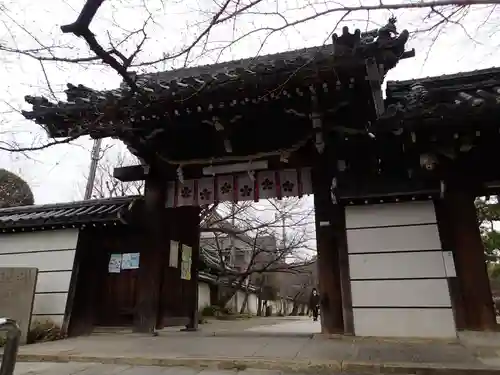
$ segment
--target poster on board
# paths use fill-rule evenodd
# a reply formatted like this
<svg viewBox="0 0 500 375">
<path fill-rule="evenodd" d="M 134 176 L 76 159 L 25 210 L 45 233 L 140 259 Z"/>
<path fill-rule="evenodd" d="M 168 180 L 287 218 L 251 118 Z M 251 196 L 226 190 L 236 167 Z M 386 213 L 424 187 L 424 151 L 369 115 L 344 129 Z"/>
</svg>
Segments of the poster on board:
<svg viewBox="0 0 500 375">
<path fill-rule="evenodd" d="M 120 273 L 121 270 L 122 254 L 112 254 L 111 253 L 110 258 L 108 265 L 108 272 L 111 273 Z"/>
<path fill-rule="evenodd" d="M 181 272 L 181 279 L 187 280 L 191 280 L 191 274 L 192 252 L 192 248 L 189 246 L 183 244 L 182 247 L 182 251 Z"/>
<path fill-rule="evenodd" d="M 171 240 L 170 243 L 169 263 L 169 267 L 178 268 L 179 254 L 179 243 L 176 241 Z"/>
<path fill-rule="evenodd" d="M 124 253 L 123 255 L 122 253 L 121 269 L 124 270 L 138 269 L 139 267 L 140 254 L 138 253 Z"/>
</svg>

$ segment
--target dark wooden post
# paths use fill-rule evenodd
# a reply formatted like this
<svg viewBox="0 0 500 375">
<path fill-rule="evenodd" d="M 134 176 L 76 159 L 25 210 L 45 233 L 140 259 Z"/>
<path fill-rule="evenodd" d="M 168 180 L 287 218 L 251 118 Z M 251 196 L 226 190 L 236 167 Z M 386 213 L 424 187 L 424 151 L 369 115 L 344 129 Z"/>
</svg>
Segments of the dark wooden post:
<svg viewBox="0 0 500 375">
<path fill-rule="evenodd" d="M 107 252 L 99 251 L 101 248 L 96 244 L 101 238 L 101 229 L 93 228 L 87 228 L 85 229 L 80 229 L 75 259 L 75 266 L 76 278 L 72 276 L 71 293 L 72 298 L 68 297 L 68 304 L 71 309 L 69 316 L 68 336 L 72 337 L 77 336 L 91 334 L 94 327 L 98 300 L 98 291 L 102 284 L 105 278 L 107 269 Z M 73 303 L 71 307 L 71 299 Z"/>
<path fill-rule="evenodd" d="M 434 205 L 437 223 L 442 249 L 444 251 L 451 251 L 453 254 L 453 258 L 455 265 L 459 262 L 456 251 L 454 251 L 454 235 L 452 223 L 449 217 L 450 212 L 448 210 L 444 201 L 440 199 L 434 200 Z M 460 279 L 458 274 L 458 270 L 456 270 L 456 277 L 448 277 L 448 284 L 451 301 L 454 315 L 455 323 L 457 330 L 464 330 L 467 328 L 466 319 L 466 308 L 460 283 Z"/>
<path fill-rule="evenodd" d="M 460 286 L 465 312 L 465 328 L 471 330 L 490 330 L 496 328 L 496 319 L 490 285 L 485 261 L 484 248 L 480 235 L 474 201 L 474 194 L 458 186 L 450 186 L 447 191 L 443 202 L 447 212 L 446 216 L 451 234 L 456 271 Z"/>
<path fill-rule="evenodd" d="M 182 210 L 183 223 L 184 227 L 182 232 L 183 238 L 182 242 L 192 247 L 191 272 L 191 279 L 186 281 L 188 291 L 188 301 L 186 301 L 189 321 L 185 329 L 187 331 L 196 331 L 198 328 L 198 272 L 199 255 L 200 233 L 200 207 L 183 207 L 178 210 Z"/>
<path fill-rule="evenodd" d="M 165 258 L 168 254 L 168 232 L 165 227 L 167 221 L 165 205 L 166 191 L 164 180 L 160 176 L 150 173 L 146 181 L 145 192 L 145 201 L 141 226 L 141 230 L 144 234 L 143 246 L 140 250 L 140 263 L 137 284 L 137 294 L 136 315 L 134 325 L 134 331 L 144 333 L 153 333 L 156 327 L 158 319 L 162 274 Z"/>
<path fill-rule="evenodd" d="M 338 242 L 339 237 L 337 232 L 340 228 L 345 227 L 343 211 L 343 207 L 333 204 L 331 198 L 330 189 L 333 176 L 323 164 L 319 162 L 313 172 L 313 187 L 315 210 L 315 215 L 317 250 L 317 259 L 319 279 L 319 286 L 321 298 L 321 317 L 322 333 L 332 334 L 337 333 L 344 333 L 343 309 L 340 273 L 339 251 Z"/>
</svg>

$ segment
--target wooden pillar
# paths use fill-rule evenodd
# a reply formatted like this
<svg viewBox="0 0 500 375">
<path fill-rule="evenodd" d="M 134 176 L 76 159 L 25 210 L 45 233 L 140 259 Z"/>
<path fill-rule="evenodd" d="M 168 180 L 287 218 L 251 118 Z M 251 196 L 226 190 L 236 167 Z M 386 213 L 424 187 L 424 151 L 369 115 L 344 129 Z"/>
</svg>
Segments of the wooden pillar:
<svg viewBox="0 0 500 375">
<path fill-rule="evenodd" d="M 141 230 L 144 235 L 143 247 L 140 250 L 140 263 L 137 284 L 137 296 L 136 313 L 134 325 L 134 331 L 144 333 L 153 333 L 157 325 L 160 302 L 160 295 L 162 276 L 162 271 L 164 267 L 164 262 L 168 255 L 168 245 L 164 242 L 168 240 L 168 231 L 163 227 L 167 224 L 165 206 L 166 190 L 164 181 L 157 175 L 150 173 L 146 181 L 145 192 L 145 202 L 142 217 Z"/>
<path fill-rule="evenodd" d="M 454 265 L 458 264 L 457 254 L 454 250 L 454 234 L 451 220 L 449 218 L 449 213 L 444 201 L 439 199 L 434 200 L 434 206 L 442 251 L 451 251 L 453 255 Z M 466 317 L 465 304 L 458 274 L 455 277 L 447 275 L 448 286 L 452 305 L 455 323 L 457 330 L 464 330 L 467 328 L 466 321 Z"/>
<path fill-rule="evenodd" d="M 464 307 L 464 329 L 473 330 L 490 330 L 496 328 L 496 317 L 494 311 L 494 307 L 484 254 L 484 247 L 480 235 L 474 201 L 475 195 L 464 189 L 457 186 L 447 189 L 443 204 L 446 210 L 446 219 L 451 233 L 455 264 L 462 299 Z"/>
<path fill-rule="evenodd" d="M 187 284 L 185 284 L 187 289 L 187 298 L 186 305 L 189 321 L 185 329 L 187 331 L 196 331 L 198 328 L 198 292 L 198 275 L 200 232 L 200 207 L 183 207 L 178 209 L 182 211 L 183 224 L 182 235 L 182 243 L 192 247 L 191 270 L 190 280 L 181 280 Z"/>
<path fill-rule="evenodd" d="M 98 300 L 98 291 L 104 281 L 107 269 L 107 254 L 99 249 L 101 248 L 95 243 L 101 238 L 101 230 L 96 228 L 88 228 L 84 229 L 80 229 L 75 259 L 74 275 L 72 275 L 71 292 L 72 297 L 68 296 L 68 304 L 71 308 L 71 312 L 68 317 L 69 318 L 68 335 L 70 337 L 91 334 L 93 330 Z"/>
<path fill-rule="evenodd" d="M 327 172 L 327 168 L 318 163 L 317 167 L 313 172 L 313 187 L 315 210 L 315 215 L 317 250 L 317 258 L 320 294 L 321 298 L 321 316 L 322 333 L 332 334 L 337 333 L 344 333 L 343 308 L 342 294 L 341 287 L 339 253 L 339 230 L 345 226 L 342 206 L 332 204 L 330 192 L 332 174 Z"/>
</svg>

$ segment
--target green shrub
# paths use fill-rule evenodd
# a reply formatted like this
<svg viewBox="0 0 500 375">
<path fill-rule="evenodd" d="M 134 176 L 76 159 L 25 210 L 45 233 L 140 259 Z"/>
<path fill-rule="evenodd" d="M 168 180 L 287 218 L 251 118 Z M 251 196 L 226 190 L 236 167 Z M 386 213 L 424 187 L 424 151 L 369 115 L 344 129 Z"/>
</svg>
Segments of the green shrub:
<svg viewBox="0 0 500 375">
<path fill-rule="evenodd" d="M 202 309 L 201 314 L 202 316 L 207 317 L 213 317 L 217 315 L 217 314 L 220 310 L 221 309 L 217 306 L 211 305 L 213 306 L 206 306 Z"/>
<path fill-rule="evenodd" d="M 32 325 L 30 330 L 27 336 L 27 343 L 29 344 L 41 342 L 54 341 L 59 340 L 65 338 L 61 331 L 60 327 L 51 321 L 35 321 Z"/>
</svg>

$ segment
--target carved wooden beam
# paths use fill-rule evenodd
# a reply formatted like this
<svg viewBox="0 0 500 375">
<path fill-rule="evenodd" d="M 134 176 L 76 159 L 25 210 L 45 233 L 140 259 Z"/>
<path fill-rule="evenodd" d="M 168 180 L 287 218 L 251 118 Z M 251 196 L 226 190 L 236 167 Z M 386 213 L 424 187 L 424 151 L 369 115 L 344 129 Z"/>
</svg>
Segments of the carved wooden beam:
<svg viewBox="0 0 500 375">
<path fill-rule="evenodd" d="M 378 67 L 375 59 L 372 58 L 365 60 L 367 76 L 366 78 L 369 82 L 371 88 L 374 105 L 377 118 L 381 117 L 385 113 L 384 102 L 381 87 L 383 79 L 383 67 Z"/>
</svg>

